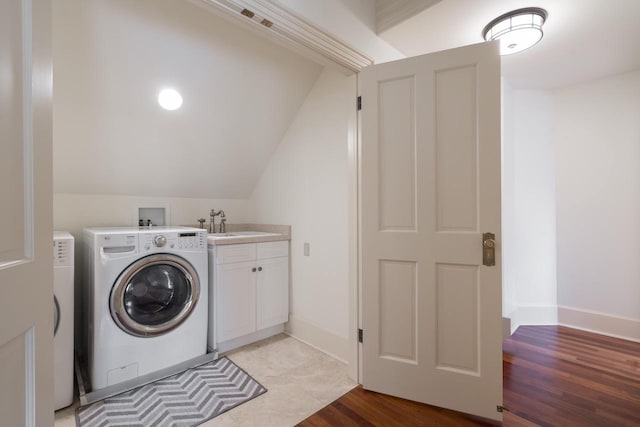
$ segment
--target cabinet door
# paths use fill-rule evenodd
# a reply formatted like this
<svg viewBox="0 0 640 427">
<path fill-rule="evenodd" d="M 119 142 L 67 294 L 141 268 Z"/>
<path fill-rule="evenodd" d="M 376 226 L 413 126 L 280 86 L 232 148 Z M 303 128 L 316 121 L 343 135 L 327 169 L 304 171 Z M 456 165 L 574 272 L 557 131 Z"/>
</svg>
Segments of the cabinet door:
<svg viewBox="0 0 640 427">
<path fill-rule="evenodd" d="M 288 257 L 277 258 L 258 260 L 257 291 L 257 330 L 284 323 L 288 321 L 289 303 L 289 274 Z"/>
<path fill-rule="evenodd" d="M 218 342 L 222 342 L 254 332 L 256 328 L 256 274 L 253 270 L 256 266 L 254 261 L 247 262 L 218 265 L 216 275 L 217 297 L 216 306 L 217 311 L 216 320 Z"/>
</svg>

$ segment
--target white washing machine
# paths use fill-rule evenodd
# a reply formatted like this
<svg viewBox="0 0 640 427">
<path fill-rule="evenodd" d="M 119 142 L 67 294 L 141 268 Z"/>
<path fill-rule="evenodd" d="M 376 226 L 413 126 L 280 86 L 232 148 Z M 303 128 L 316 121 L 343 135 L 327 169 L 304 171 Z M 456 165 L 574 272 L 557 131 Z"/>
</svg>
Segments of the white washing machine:
<svg viewBox="0 0 640 427">
<path fill-rule="evenodd" d="M 74 237 L 67 232 L 60 232 L 54 231 L 53 240 L 53 252 L 54 260 L 53 264 L 54 290 L 54 401 L 56 410 L 71 405 L 73 401 L 74 355 Z"/>
<path fill-rule="evenodd" d="M 86 344 L 89 380 L 94 391 L 164 369 L 206 354 L 208 314 L 208 285 L 207 236 L 205 230 L 183 227 L 154 227 L 150 229 L 128 228 L 90 228 L 84 230 L 85 250 L 85 287 L 83 295 L 87 329 Z"/>
</svg>

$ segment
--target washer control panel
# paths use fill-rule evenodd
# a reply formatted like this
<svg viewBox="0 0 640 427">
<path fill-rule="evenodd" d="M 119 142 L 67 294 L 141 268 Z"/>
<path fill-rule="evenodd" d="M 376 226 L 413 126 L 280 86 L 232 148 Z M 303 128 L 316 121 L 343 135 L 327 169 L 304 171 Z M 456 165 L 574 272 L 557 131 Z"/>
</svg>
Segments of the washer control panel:
<svg viewBox="0 0 640 427">
<path fill-rule="evenodd" d="M 206 232 L 197 232 L 193 232 L 179 233 L 178 238 L 177 245 L 178 249 L 183 249 L 192 248 L 199 249 L 206 248 Z"/>
<path fill-rule="evenodd" d="M 175 250 L 206 250 L 206 230 L 198 231 L 170 232 L 164 232 L 160 230 L 156 232 L 146 232 L 140 234 L 140 245 L 143 252 L 152 251 Z"/>
<path fill-rule="evenodd" d="M 54 266 L 73 266 L 74 256 L 74 243 L 73 238 L 69 238 L 59 239 L 54 238 L 53 243 L 53 254 L 54 260 L 53 262 Z"/>
</svg>

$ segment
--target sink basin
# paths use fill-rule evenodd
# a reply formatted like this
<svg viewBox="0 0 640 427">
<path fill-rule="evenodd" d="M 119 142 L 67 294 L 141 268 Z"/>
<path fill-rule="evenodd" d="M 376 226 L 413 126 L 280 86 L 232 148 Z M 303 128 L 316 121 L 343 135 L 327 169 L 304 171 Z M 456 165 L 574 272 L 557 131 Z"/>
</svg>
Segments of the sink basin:
<svg viewBox="0 0 640 427">
<path fill-rule="evenodd" d="M 237 231 L 239 232 L 219 233 L 209 233 L 210 237 L 218 238 L 241 237 L 253 237 L 272 236 L 279 235 L 276 233 L 263 232 L 255 231 Z"/>
<path fill-rule="evenodd" d="M 238 236 L 246 236 L 244 237 L 253 236 L 270 236 L 277 235 L 277 233 L 262 232 L 256 231 L 238 231 L 240 232 L 236 232 L 226 233 L 226 234 Z"/>
</svg>

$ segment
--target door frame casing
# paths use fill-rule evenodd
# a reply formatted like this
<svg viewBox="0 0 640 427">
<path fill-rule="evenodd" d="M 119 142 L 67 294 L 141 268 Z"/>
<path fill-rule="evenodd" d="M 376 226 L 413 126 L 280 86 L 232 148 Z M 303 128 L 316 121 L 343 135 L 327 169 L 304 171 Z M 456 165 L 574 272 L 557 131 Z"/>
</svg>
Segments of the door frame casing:
<svg viewBox="0 0 640 427">
<path fill-rule="evenodd" d="M 361 273 L 360 268 L 360 222 L 359 218 L 360 206 L 359 188 L 360 184 L 360 125 L 359 114 L 357 110 L 358 84 L 359 74 L 356 73 L 354 79 L 353 108 L 349 109 L 347 146 L 348 164 L 348 199 L 347 204 L 348 226 L 348 266 L 349 302 L 348 309 L 349 329 L 348 376 L 361 385 L 361 347 L 358 340 L 358 332 L 362 324 L 360 312 L 361 301 L 360 280 Z"/>
</svg>

